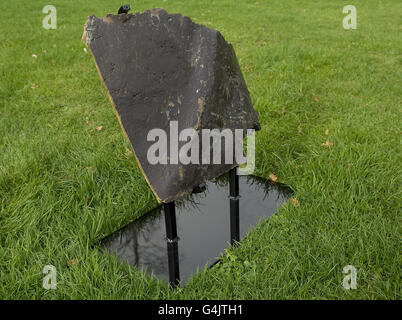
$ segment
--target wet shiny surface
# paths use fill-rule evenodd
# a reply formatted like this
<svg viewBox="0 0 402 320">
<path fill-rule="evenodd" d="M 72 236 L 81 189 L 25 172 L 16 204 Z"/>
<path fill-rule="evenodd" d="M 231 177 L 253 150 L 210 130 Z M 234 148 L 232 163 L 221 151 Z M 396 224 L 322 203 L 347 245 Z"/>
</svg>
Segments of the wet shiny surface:
<svg viewBox="0 0 402 320">
<path fill-rule="evenodd" d="M 191 274 L 196 272 L 197 268 L 203 269 L 205 265 L 209 266 L 215 263 L 225 248 L 230 247 L 230 229 L 229 188 L 227 176 L 223 176 L 207 184 L 204 192 L 194 194 L 188 199 L 176 204 L 177 233 L 179 238 L 178 245 L 178 253 L 181 284 L 184 284 L 189 278 Z M 120 260 L 127 261 L 131 265 L 154 275 L 161 279 L 169 280 L 168 260 L 164 211 L 161 205 L 130 224 L 112 234 L 101 242 L 102 247 L 111 253 L 117 255 Z M 255 225 L 263 218 L 268 218 L 275 213 L 278 207 L 291 196 L 292 192 L 288 187 L 281 184 L 270 182 L 254 176 L 240 176 L 240 239 L 244 238 L 251 227 Z"/>
</svg>

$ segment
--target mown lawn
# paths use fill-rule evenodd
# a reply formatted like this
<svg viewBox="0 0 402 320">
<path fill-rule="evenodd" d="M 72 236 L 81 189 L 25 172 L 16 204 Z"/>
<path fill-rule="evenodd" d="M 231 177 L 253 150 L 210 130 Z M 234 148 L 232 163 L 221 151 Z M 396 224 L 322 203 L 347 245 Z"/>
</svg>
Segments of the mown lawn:
<svg viewBox="0 0 402 320">
<path fill-rule="evenodd" d="M 125 154 L 128 145 L 113 111 L 90 54 L 84 52 L 81 37 L 86 17 L 94 13 L 99 17 L 116 11 L 122 3 L 115 0 L 87 1 L 82 0 L 24 1 L 0 1 L 0 299 L 161 299 L 165 298 L 292 299 L 401 299 L 401 193 L 402 1 L 363 1 L 229 0 L 183 0 L 135 1 L 134 11 L 163 7 L 173 13 L 181 13 L 204 25 L 218 29 L 235 48 L 263 128 L 256 138 L 257 174 L 265 178 L 271 173 L 293 188 L 299 205 L 285 204 L 274 217 L 256 227 L 240 245 L 229 250 L 222 263 L 209 270 L 203 270 L 184 287 L 174 291 L 168 290 L 164 285 L 107 255 L 91 248 L 98 240 L 131 221 L 155 205 L 156 201 L 132 156 Z M 42 29 L 42 8 L 49 3 L 55 5 L 58 11 L 57 30 Z M 342 7 L 351 3 L 357 7 L 357 30 L 344 30 Z M 347 291 L 342 287 L 343 269 L 347 264 L 357 267 L 357 289 Z M 44 290 L 42 268 L 49 263 L 57 268 L 57 290 Z"/>
</svg>

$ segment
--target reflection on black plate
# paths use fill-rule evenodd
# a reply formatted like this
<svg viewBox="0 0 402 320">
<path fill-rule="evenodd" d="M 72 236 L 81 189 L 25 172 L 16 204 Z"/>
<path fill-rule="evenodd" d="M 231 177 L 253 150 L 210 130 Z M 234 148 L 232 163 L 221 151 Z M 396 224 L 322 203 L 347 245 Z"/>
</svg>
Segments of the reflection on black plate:
<svg viewBox="0 0 402 320">
<path fill-rule="evenodd" d="M 194 194 L 185 201 L 176 203 L 177 230 L 179 239 L 178 244 L 178 253 L 181 284 L 184 284 L 197 269 L 202 268 L 206 265 L 210 266 L 215 263 L 221 254 L 230 244 L 230 220 L 228 179 L 226 175 L 206 184 L 206 191 Z M 169 280 L 168 259 L 164 216 L 163 207 L 159 206 L 153 210 L 101 241 L 101 245 L 109 252 L 117 255 L 120 260 L 125 261 L 143 271 L 143 269 L 161 279 Z M 290 188 L 278 183 L 272 183 L 266 180 L 253 176 L 240 176 L 240 239 L 244 238 L 249 229 L 262 219 L 267 218 L 274 214 L 279 206 L 291 196 L 292 192 Z"/>
</svg>

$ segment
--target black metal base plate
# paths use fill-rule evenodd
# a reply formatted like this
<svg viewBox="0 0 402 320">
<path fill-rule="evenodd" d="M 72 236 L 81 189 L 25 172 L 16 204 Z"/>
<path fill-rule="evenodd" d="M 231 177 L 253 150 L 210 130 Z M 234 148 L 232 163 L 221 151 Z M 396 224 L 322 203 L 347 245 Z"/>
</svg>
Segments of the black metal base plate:
<svg viewBox="0 0 402 320">
<path fill-rule="evenodd" d="M 183 202 L 176 202 L 176 217 L 177 221 L 179 266 L 181 283 L 184 284 L 197 269 L 213 265 L 219 258 L 224 249 L 230 246 L 230 208 L 228 178 L 224 175 L 206 184 L 206 191 L 193 195 Z M 162 205 L 158 207 L 121 229 L 115 232 L 101 241 L 101 246 L 111 253 L 116 254 L 121 261 L 125 261 L 141 270 L 145 268 L 148 273 L 153 273 L 157 278 L 169 280 L 168 260 L 164 212 Z M 292 195 L 292 190 L 283 184 L 275 183 L 253 176 L 240 176 L 240 239 L 244 238 L 250 228 L 255 225 L 263 218 L 268 218 L 275 213 L 278 207 Z"/>
</svg>

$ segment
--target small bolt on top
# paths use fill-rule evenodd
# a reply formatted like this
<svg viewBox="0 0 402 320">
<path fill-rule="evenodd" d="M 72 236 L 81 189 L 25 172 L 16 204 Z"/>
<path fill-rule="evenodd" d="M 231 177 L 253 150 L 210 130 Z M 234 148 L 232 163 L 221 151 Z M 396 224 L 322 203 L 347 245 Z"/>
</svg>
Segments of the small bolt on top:
<svg viewBox="0 0 402 320">
<path fill-rule="evenodd" d="M 127 5 L 123 5 L 119 8 L 118 13 L 119 14 L 127 14 L 130 9 L 131 11 L 131 8 L 129 4 L 125 4 Z"/>
</svg>

